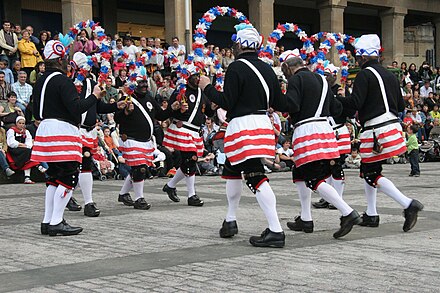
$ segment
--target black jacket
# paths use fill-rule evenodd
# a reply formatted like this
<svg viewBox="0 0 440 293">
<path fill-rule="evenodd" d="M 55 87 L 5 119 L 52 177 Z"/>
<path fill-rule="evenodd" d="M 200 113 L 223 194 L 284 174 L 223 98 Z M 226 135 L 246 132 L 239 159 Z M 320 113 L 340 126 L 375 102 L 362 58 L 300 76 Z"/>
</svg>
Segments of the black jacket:
<svg viewBox="0 0 440 293">
<path fill-rule="evenodd" d="M 97 118 L 97 114 L 101 114 L 112 113 L 117 111 L 117 105 L 116 103 L 112 104 L 108 104 L 101 100 L 98 100 L 97 103 L 93 104 L 87 111 L 86 115 L 85 120 L 82 124 L 82 125 L 91 127 L 95 125 L 96 123 Z M 86 100 L 87 83 L 86 80 L 83 82 L 83 86 L 80 95 L 80 99 L 82 100 Z M 92 80 L 90 80 L 91 90 L 93 93 L 93 89 L 96 84 L 96 82 Z"/>
<path fill-rule="evenodd" d="M 186 101 L 188 104 L 188 110 L 183 113 L 180 112 L 180 110 L 174 111 L 171 109 L 171 105 L 176 101 L 177 95 L 177 90 L 172 94 L 168 103 L 168 109 L 170 112 L 172 117 L 178 120 L 184 121 L 188 121 L 195 107 L 197 99 L 198 91 L 197 89 L 193 89 L 188 86 L 186 90 Z M 201 126 L 205 121 L 205 116 L 211 117 L 216 113 L 211 108 L 211 102 L 202 91 L 201 96 L 201 100 L 199 105 L 195 116 L 191 124 L 198 126 Z"/>
<path fill-rule="evenodd" d="M 218 92 L 213 85 L 209 85 L 203 90 L 211 101 L 227 111 L 227 118 L 230 120 L 234 118 L 248 115 L 263 110 L 267 110 L 268 106 L 266 94 L 257 75 L 245 64 L 237 60 L 242 58 L 247 60 L 253 64 L 261 74 L 269 87 L 269 106 L 278 110 L 283 99 L 279 82 L 276 75 L 270 66 L 258 59 L 257 53 L 242 53 L 238 59 L 230 64 L 225 76 L 224 87 L 224 92 Z"/>
<path fill-rule="evenodd" d="M 119 124 L 119 131 L 121 135 L 125 134 L 130 138 L 138 141 L 145 142 L 150 140 L 153 132 L 153 129 L 150 128 L 150 125 L 140 109 L 134 104 L 134 110 L 126 116 L 125 110 L 118 110 L 115 114 L 115 122 Z M 138 96 L 135 92 L 131 99 L 136 99 L 141 105 L 145 110 L 150 117 L 153 123 L 153 127 L 154 129 L 154 119 L 163 120 L 167 119 L 170 114 L 168 110 L 163 110 L 155 100 L 155 99 L 148 94 L 146 94 L 143 96 Z M 121 98 L 125 100 L 125 97 Z"/>
<path fill-rule="evenodd" d="M 384 85 L 390 112 L 398 116 L 398 113 L 403 111 L 405 107 L 398 80 L 394 74 L 388 71 L 376 60 L 372 60 L 367 62 L 362 66 L 362 70 L 358 73 L 355 79 L 352 95 L 348 97 L 337 97 L 343 105 L 344 109 L 350 109 L 357 110 L 359 119 L 363 127 L 365 122 L 381 115 L 385 113 L 385 107 L 378 80 L 372 71 L 365 69 L 370 66 L 376 70 L 382 78 Z"/>
<path fill-rule="evenodd" d="M 56 75 L 50 80 L 47 86 L 44 100 L 43 117 L 40 117 L 40 109 L 41 93 L 44 82 L 49 75 L 57 70 L 52 68 L 48 68 L 42 77 L 38 79 L 34 87 L 32 95 L 33 99 L 33 110 L 34 116 L 37 120 L 50 119 L 50 118 L 62 120 L 76 126 L 80 125 L 81 119 L 81 114 L 97 103 L 97 98 L 92 94 L 87 100 L 80 100 L 80 98 L 76 88 L 73 83 L 73 81 L 63 74 Z"/>
<path fill-rule="evenodd" d="M 288 86 L 286 94 L 287 102 L 287 108 L 281 111 L 289 112 L 292 119 L 293 124 L 308 118 L 314 117 L 319 105 L 322 93 L 323 83 L 325 80 L 319 74 L 310 72 L 307 68 L 301 68 L 288 80 Z M 328 87 L 325 100 L 320 117 L 329 117 L 327 116 L 338 117 L 342 112 L 342 106 L 334 97 L 333 93 L 330 87 Z"/>
</svg>

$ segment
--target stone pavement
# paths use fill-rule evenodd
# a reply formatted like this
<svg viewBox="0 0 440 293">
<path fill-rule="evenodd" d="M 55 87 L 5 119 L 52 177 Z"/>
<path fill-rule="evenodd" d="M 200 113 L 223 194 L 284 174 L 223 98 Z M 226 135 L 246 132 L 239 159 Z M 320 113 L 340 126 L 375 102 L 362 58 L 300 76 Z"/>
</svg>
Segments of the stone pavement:
<svg viewBox="0 0 440 293">
<path fill-rule="evenodd" d="M 387 165 L 384 172 L 406 195 L 419 199 L 425 206 L 414 229 L 406 234 L 402 230 L 403 220 L 401 206 L 382 194 L 378 195 L 378 206 L 381 218 L 380 228 L 355 227 L 350 234 L 339 240 L 331 238 L 339 223 L 339 212 L 334 210 L 313 210 L 315 233 L 307 234 L 286 230 L 286 247 L 282 249 L 253 248 L 248 242 L 250 235 L 257 235 L 266 228 L 266 221 L 253 195 L 248 189 L 244 190 L 238 215 L 239 234 L 232 239 L 219 239 L 218 232 L 226 211 L 226 199 L 224 193 L 224 181 L 218 177 L 196 177 L 198 195 L 205 201 L 205 207 L 199 208 L 186 206 L 184 184 L 177 186 L 182 202 L 173 204 L 161 190 L 166 181 L 160 178 L 145 182 L 145 197 L 153 206 L 149 211 L 139 211 L 116 202 L 122 181 L 96 181 L 94 198 L 102 212 L 99 218 L 86 218 L 82 212 L 66 212 L 65 217 L 70 224 L 84 226 L 84 232 L 75 237 L 52 237 L 39 235 L 44 203 L 44 185 L 0 185 L 0 292 L 278 292 L 440 292 L 440 214 L 439 187 L 440 163 L 426 163 L 421 165 L 422 178 L 408 178 L 409 165 Z M 283 227 L 300 211 L 296 190 L 292 184 L 289 173 L 271 173 L 269 177 L 277 198 L 278 211 Z M 345 200 L 361 213 L 365 208 L 363 184 L 356 170 L 348 170 Z M 74 195 L 82 203 L 82 197 L 78 191 Z"/>
</svg>

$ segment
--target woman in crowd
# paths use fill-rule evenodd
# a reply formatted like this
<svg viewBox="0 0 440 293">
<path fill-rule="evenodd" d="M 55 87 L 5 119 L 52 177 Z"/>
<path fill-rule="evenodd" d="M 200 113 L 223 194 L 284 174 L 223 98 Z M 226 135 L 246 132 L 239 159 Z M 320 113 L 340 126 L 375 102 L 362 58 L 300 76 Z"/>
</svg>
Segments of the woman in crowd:
<svg viewBox="0 0 440 293">
<path fill-rule="evenodd" d="M 21 64 L 22 70 L 26 72 L 29 78 L 31 72 L 35 67 L 39 61 L 43 61 L 34 43 L 30 39 L 30 33 L 26 30 L 22 30 L 22 39 L 18 43 L 18 50 L 20 51 L 21 59 Z"/>
<path fill-rule="evenodd" d="M 17 96 L 15 92 L 10 92 L 7 94 L 7 98 L 8 102 L 5 106 L 0 106 L 0 119 L 3 121 L 5 129 L 8 129 L 14 125 L 18 116 L 24 116 L 24 114 L 17 104 L 16 105 L 17 100 Z"/>
<path fill-rule="evenodd" d="M 226 71 L 229 65 L 230 64 L 234 61 L 234 57 L 233 57 L 231 49 L 227 48 L 226 50 L 225 48 L 225 54 L 222 59 L 222 66 L 225 71 Z"/>
<path fill-rule="evenodd" d="M 77 38 L 76 42 L 74 42 L 74 52 L 81 52 L 87 55 L 91 55 L 94 49 L 94 43 L 90 38 L 88 33 L 86 29 L 82 29 Z"/>
<path fill-rule="evenodd" d="M 41 57 L 44 59 L 44 53 L 43 55 L 44 49 L 44 48 L 46 44 L 49 40 L 49 36 L 47 31 L 44 30 L 40 32 L 39 38 L 40 42 L 36 45 L 36 47 Z"/>
<path fill-rule="evenodd" d="M 35 166 L 39 165 L 39 163 L 30 161 L 32 145 L 32 137 L 30 133 L 25 128 L 25 118 L 19 115 L 16 120 L 16 125 L 10 128 L 7 132 L 7 142 L 8 148 L 7 157 L 13 170 L 23 170 L 25 175 L 24 184 L 34 184 L 30 177 L 31 168 Z M 41 165 L 39 169 L 42 173 L 46 171 Z"/>
<path fill-rule="evenodd" d="M 123 68 L 119 70 L 119 73 L 117 78 L 116 76 L 115 83 L 115 87 L 118 88 L 122 88 L 125 84 L 127 81 L 127 70 L 124 68 Z"/>
<path fill-rule="evenodd" d="M 417 85 L 420 80 L 420 76 L 418 72 L 417 71 L 416 65 L 413 63 L 411 63 L 409 67 L 409 68 L 408 72 L 412 81 L 415 86 L 416 83 Z"/>
<path fill-rule="evenodd" d="M 45 64 L 43 61 L 39 61 L 41 62 L 38 62 L 34 69 L 30 74 L 29 81 L 32 86 L 34 86 L 38 78 L 40 77 L 44 74 L 45 70 Z"/>
</svg>

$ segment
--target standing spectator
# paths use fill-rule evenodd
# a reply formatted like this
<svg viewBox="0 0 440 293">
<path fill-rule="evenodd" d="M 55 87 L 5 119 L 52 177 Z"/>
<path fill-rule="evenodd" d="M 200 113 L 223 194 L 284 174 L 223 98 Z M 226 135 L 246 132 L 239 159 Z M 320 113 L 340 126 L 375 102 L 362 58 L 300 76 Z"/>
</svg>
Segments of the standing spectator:
<svg viewBox="0 0 440 293">
<path fill-rule="evenodd" d="M 25 113 L 26 108 L 30 100 L 30 98 L 32 94 L 32 86 L 27 83 L 26 84 L 27 75 L 25 71 L 21 71 L 19 72 L 18 73 L 18 81 L 12 84 L 12 89 L 17 95 L 17 106 Z"/>
<path fill-rule="evenodd" d="M 123 68 L 119 70 L 119 73 L 117 78 L 116 76 L 115 82 L 115 86 L 116 88 L 120 88 L 124 86 L 127 81 L 127 70 L 124 68 Z"/>
<path fill-rule="evenodd" d="M 225 50 L 225 54 L 223 58 L 222 59 L 222 66 L 225 71 L 226 71 L 229 65 L 234 61 L 234 56 L 233 58 L 232 51 L 228 48 L 226 49 Z"/>
<path fill-rule="evenodd" d="M 19 81 L 18 80 L 18 72 L 22 71 L 21 70 L 21 61 L 19 60 L 15 60 L 13 66 L 12 70 L 11 70 L 13 75 L 14 81 L 11 83 Z"/>
<path fill-rule="evenodd" d="M 6 83 L 11 84 L 15 82 L 14 80 L 14 76 L 11 70 L 11 69 L 8 68 L 8 61 L 6 60 L 1 60 L 0 58 L 0 71 L 4 72 L 5 76 L 5 79 L 4 79 Z"/>
<path fill-rule="evenodd" d="M 422 99 L 427 98 L 430 92 L 433 92 L 433 90 L 430 85 L 430 81 L 431 80 L 428 79 L 424 80 L 424 87 L 423 85 L 420 89 L 420 95 Z"/>
<path fill-rule="evenodd" d="M 91 53 L 93 50 L 94 44 L 92 40 L 91 41 L 89 35 L 87 31 L 88 30 L 82 29 L 77 37 L 76 42 L 74 42 L 74 46 L 73 48 L 74 52 L 81 52 L 87 55 L 91 55 Z"/>
<path fill-rule="evenodd" d="M 48 32 L 44 30 L 40 32 L 39 37 L 39 43 L 35 45 L 38 51 L 40 56 L 44 59 L 44 48 L 46 44 L 49 40 Z"/>
<path fill-rule="evenodd" d="M 412 125 L 408 127 L 407 128 L 407 132 L 408 138 L 406 144 L 407 148 L 407 152 L 408 154 L 411 167 L 411 171 L 409 175 L 410 176 L 418 177 L 420 176 L 419 159 L 419 148 L 418 141 L 416 135 L 418 131 L 418 126 L 416 125 Z"/>
<path fill-rule="evenodd" d="M 5 107 L 7 103 L 7 95 L 10 91 L 11 93 L 11 85 L 5 81 L 5 75 L 3 71 L 0 71 L 0 106 L 1 106 Z"/>
<path fill-rule="evenodd" d="M 3 60 L 7 60 L 10 67 L 13 63 L 17 58 L 18 44 L 18 38 L 16 34 L 11 31 L 11 22 L 4 19 L 3 23 L 3 27 L 0 31 L 0 59 Z"/>
<path fill-rule="evenodd" d="M 23 38 L 19 41 L 18 46 L 18 48 L 20 52 L 21 58 L 21 62 L 22 70 L 26 72 L 27 76 L 30 76 L 31 71 L 35 68 L 36 64 L 40 61 L 42 61 L 42 59 L 34 43 L 30 41 L 30 34 L 28 31 L 24 30 L 23 29 L 22 34 Z"/>
<path fill-rule="evenodd" d="M 418 72 L 417 73 L 416 65 L 413 63 L 411 63 L 409 67 L 409 68 L 408 72 L 412 81 L 414 85 L 418 84 L 418 83 L 420 80 L 420 76 Z"/>
<path fill-rule="evenodd" d="M 422 65 L 419 70 L 419 75 L 421 79 L 426 81 L 427 80 L 431 80 L 433 72 L 432 71 L 427 61 L 424 61 L 422 64 Z"/>
<path fill-rule="evenodd" d="M 102 98 L 105 103 L 109 103 L 110 99 L 118 100 L 118 90 L 113 87 L 112 86 L 112 80 L 109 76 L 106 80 L 105 89 L 106 93 L 104 97 Z"/>
<path fill-rule="evenodd" d="M 148 51 L 147 44 L 147 39 L 145 37 L 141 37 L 140 40 L 140 46 L 139 44 L 138 49 L 140 53 L 141 54 L 146 53 Z"/>
<path fill-rule="evenodd" d="M 180 64 L 184 64 L 183 63 L 185 59 L 186 50 L 184 45 L 180 45 L 179 42 L 179 38 L 176 36 L 172 38 L 172 46 L 168 47 L 168 51 L 169 53 L 173 53 L 177 58 L 178 59 Z"/>
<path fill-rule="evenodd" d="M 21 34 L 22 29 L 20 24 L 11 24 L 11 30 L 14 30 L 15 34 L 16 33 L 18 40 L 21 40 L 22 37 Z M 15 31 L 14 29 L 15 27 Z"/>
<path fill-rule="evenodd" d="M 32 26 L 29 25 L 24 29 L 29 32 L 30 36 L 30 41 L 34 43 L 36 45 L 40 43 L 40 40 L 36 37 L 33 35 L 34 30 Z M 23 30 L 22 33 L 23 35 Z"/>
<path fill-rule="evenodd" d="M 350 50 L 346 50 L 347 57 L 349 61 L 349 68 L 353 68 L 356 67 L 356 61 Z"/>
<path fill-rule="evenodd" d="M 128 65 L 131 61 L 135 62 L 140 56 L 140 54 L 138 48 L 134 45 L 132 40 L 131 37 L 126 36 L 124 39 L 124 43 L 123 52 L 128 54 L 128 57 L 126 61 Z"/>
</svg>

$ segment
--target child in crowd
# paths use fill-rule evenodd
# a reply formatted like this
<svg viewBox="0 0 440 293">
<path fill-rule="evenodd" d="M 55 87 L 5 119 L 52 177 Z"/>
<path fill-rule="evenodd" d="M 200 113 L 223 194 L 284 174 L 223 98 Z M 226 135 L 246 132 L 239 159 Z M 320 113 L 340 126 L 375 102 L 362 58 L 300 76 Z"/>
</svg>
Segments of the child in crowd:
<svg viewBox="0 0 440 293">
<path fill-rule="evenodd" d="M 361 164 L 361 157 L 359 153 L 358 149 L 354 148 L 351 151 L 351 152 L 350 156 L 347 156 L 345 160 L 345 166 L 346 168 L 355 169 L 359 169 Z"/>
<path fill-rule="evenodd" d="M 418 131 L 418 126 L 416 125 L 412 125 L 408 127 L 407 128 L 407 136 L 408 136 L 406 144 L 407 148 L 407 151 L 411 167 L 411 171 L 409 175 L 410 176 L 418 177 L 420 176 L 419 159 L 419 147 L 417 138 L 416 134 Z"/>
<path fill-rule="evenodd" d="M 111 160 L 113 155 L 120 163 L 124 163 L 124 158 L 123 160 L 122 154 L 118 149 L 114 142 L 113 138 L 110 131 L 109 127 L 105 126 L 104 128 L 103 126 L 104 139 L 105 147 L 108 153 L 108 159 Z"/>
<path fill-rule="evenodd" d="M 97 161 L 99 164 L 99 168 L 102 174 L 105 175 L 112 172 L 114 169 L 114 167 L 115 165 L 107 159 L 103 152 L 102 148 L 99 146 L 98 145 L 96 153 L 93 154 L 93 159 Z"/>
<path fill-rule="evenodd" d="M 281 162 L 284 162 L 289 169 L 292 169 L 292 167 L 294 163 L 293 151 L 290 147 L 290 141 L 286 140 L 282 145 L 282 147 L 277 149 L 277 153 Z"/>
</svg>

